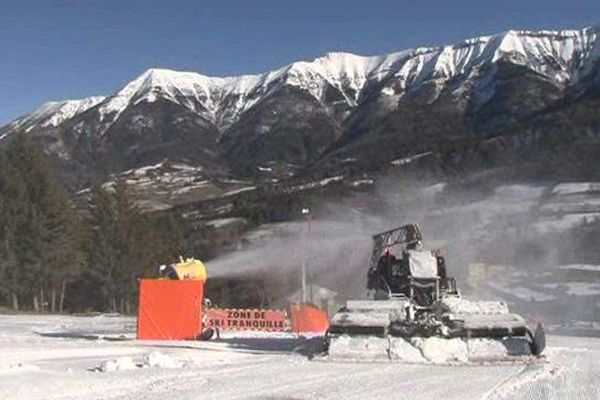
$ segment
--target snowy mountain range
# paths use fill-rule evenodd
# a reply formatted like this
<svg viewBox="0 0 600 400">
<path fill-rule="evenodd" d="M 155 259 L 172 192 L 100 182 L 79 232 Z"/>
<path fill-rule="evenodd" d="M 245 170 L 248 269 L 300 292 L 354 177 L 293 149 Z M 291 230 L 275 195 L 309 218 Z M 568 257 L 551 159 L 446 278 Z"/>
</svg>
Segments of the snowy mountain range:
<svg viewBox="0 0 600 400">
<path fill-rule="evenodd" d="M 63 122 L 91 108 L 105 100 L 105 96 L 93 96 L 84 99 L 78 100 L 54 101 L 48 102 L 31 112 L 13 121 L 6 127 L 10 130 L 23 130 L 27 131 L 39 127 L 46 127 L 50 126 L 55 127 L 59 125 Z"/>
<path fill-rule="evenodd" d="M 495 35 L 475 38 L 447 46 L 412 49 L 380 56 L 362 56 L 346 53 L 330 53 L 309 62 L 300 61 L 263 74 L 232 77 L 210 77 L 195 73 L 151 68 L 110 96 L 48 103 L 0 128 L 0 140 L 18 131 L 28 132 L 67 165 L 75 166 L 84 181 L 92 172 L 113 173 L 174 158 L 214 171 L 253 176 L 268 169 L 288 176 L 315 165 L 341 168 L 345 159 L 360 159 L 373 169 L 373 146 L 378 147 L 377 158 L 384 162 L 436 149 L 441 143 L 453 138 L 478 136 L 488 138 L 518 125 L 523 132 L 535 129 L 522 123 L 581 101 L 594 101 L 600 78 L 600 27 L 590 27 L 579 30 L 551 31 L 510 31 Z M 587 121 L 588 126 L 595 126 L 595 121 Z"/>
</svg>

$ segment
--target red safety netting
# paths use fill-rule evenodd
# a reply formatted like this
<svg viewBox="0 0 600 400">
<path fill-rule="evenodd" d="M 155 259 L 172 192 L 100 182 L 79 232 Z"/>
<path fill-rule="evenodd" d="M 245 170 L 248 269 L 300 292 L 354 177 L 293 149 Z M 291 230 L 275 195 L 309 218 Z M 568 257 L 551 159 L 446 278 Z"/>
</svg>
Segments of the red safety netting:
<svg viewBox="0 0 600 400">
<path fill-rule="evenodd" d="M 138 339 L 153 340 L 183 340 L 194 339 L 200 335 L 202 327 L 203 282 L 198 280 L 173 280 L 143 279 L 140 283 L 138 318 L 138 330 L 137 335 Z"/>
<path fill-rule="evenodd" d="M 291 315 L 292 331 L 296 333 L 321 333 L 327 331 L 329 328 L 329 321 L 327 312 L 320 309 L 315 306 L 308 304 L 301 304 L 297 305 L 292 305 L 291 310 Z"/>
</svg>

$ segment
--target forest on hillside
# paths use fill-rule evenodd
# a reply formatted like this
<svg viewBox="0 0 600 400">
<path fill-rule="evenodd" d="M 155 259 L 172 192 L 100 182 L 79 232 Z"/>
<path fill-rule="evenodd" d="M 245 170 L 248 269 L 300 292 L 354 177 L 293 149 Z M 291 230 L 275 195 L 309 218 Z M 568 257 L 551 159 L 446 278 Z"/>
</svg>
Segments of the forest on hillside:
<svg viewBox="0 0 600 400">
<path fill-rule="evenodd" d="M 142 276 L 154 275 L 157 265 L 173 261 L 181 252 L 184 241 L 183 234 L 175 218 L 170 215 L 143 214 L 132 200 L 125 182 L 118 181 L 113 185 L 93 185 L 88 196 L 75 196 L 61 183 L 56 164 L 23 134 L 18 134 L 0 154 L 0 300 L 0 307 L 16 310 L 31 310 L 43 312 L 85 311 L 94 310 L 133 313 L 137 298 L 137 280 Z"/>
<path fill-rule="evenodd" d="M 199 223 L 187 224 L 177 212 L 143 212 L 135 202 L 131 190 L 123 180 L 94 185 L 84 193 L 74 193 L 61 181 L 57 164 L 24 134 L 16 135 L 0 152 L 0 309 L 18 311 L 63 312 L 111 311 L 131 314 L 136 312 L 139 278 L 156 276 L 157 266 L 173 262 L 181 255 L 209 260 L 223 252 L 223 243 L 230 245 L 242 237 L 217 237 L 216 232 Z M 500 239 L 489 248 L 480 249 L 480 260 L 496 263 L 509 253 L 515 255 L 505 262 L 523 268 L 561 263 L 585 262 L 599 264 L 600 221 L 593 219 L 575 228 L 553 236 L 514 235 L 499 228 Z M 273 306 L 276 294 L 296 283 L 298 277 L 278 276 L 270 272 L 252 279 L 209 279 L 207 293 L 218 305 L 236 307 L 245 306 L 262 307 Z M 294 219 L 290 211 L 300 209 L 300 205 L 309 204 L 311 209 L 318 209 L 318 204 L 332 199 L 332 194 L 315 193 L 313 197 L 304 196 L 269 197 L 265 194 L 252 198 L 237 201 L 232 216 L 243 217 L 248 223 L 247 229 L 269 222 Z M 366 193 L 362 201 L 374 201 Z"/>
</svg>

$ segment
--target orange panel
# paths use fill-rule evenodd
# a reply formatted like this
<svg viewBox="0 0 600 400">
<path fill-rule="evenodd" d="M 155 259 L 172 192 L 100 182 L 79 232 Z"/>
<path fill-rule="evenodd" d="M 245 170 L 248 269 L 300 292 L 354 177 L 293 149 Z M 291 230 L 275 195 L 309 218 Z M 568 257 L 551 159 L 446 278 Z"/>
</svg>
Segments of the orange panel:
<svg viewBox="0 0 600 400">
<path fill-rule="evenodd" d="M 196 280 L 176 280 L 142 279 L 140 283 L 140 291 L 138 315 L 138 339 L 149 340 L 183 340 L 194 339 L 200 335 L 202 327 L 203 282 Z"/>
<path fill-rule="evenodd" d="M 307 304 L 302 304 L 300 305 L 292 305 L 291 311 L 292 331 L 298 333 L 306 332 L 319 333 L 326 332 L 329 328 L 329 320 L 326 312 L 314 306 Z"/>
</svg>

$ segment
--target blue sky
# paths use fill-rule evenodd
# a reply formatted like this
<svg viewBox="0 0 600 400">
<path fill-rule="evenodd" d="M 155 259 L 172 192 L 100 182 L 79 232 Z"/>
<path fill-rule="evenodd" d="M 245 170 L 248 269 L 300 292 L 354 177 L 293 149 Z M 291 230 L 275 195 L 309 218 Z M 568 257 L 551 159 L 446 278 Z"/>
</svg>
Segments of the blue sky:
<svg viewBox="0 0 600 400">
<path fill-rule="evenodd" d="M 100 94 L 109 95 L 151 66 L 195 71 L 209 75 L 227 75 L 262 72 L 300 59 L 311 59 L 330 51 L 346 51 L 362 54 L 379 54 L 413 47 L 446 44 L 469 37 L 494 33 L 513 28 L 544 29 L 577 28 L 600 23 L 600 1 L 556 0 L 499 0 L 492 2 L 465 0 L 425 1 L 380 0 L 344 1 L 333 0 L 267 1 L 256 0 L 236 1 L 166 0 L 125 1 L 102 0 L 98 1 L 9 0 L 0 6 L 0 125 L 49 100 L 79 98 Z"/>
</svg>

